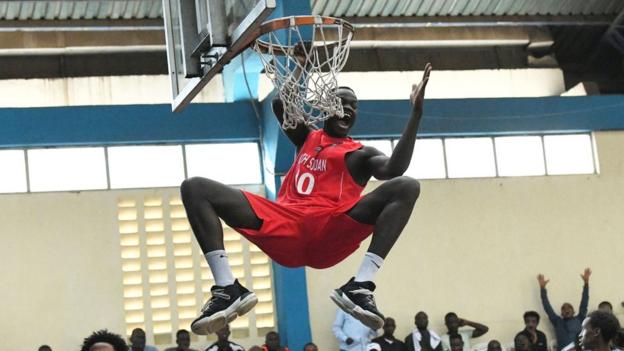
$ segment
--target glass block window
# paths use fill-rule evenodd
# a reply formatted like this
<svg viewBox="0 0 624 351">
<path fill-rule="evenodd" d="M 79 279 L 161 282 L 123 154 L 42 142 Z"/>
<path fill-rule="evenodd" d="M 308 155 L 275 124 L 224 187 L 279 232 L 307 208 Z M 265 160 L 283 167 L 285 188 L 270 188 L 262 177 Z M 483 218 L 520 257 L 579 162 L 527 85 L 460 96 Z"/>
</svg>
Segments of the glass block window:
<svg viewBox="0 0 624 351">
<path fill-rule="evenodd" d="M 190 324 L 210 295 L 210 289 L 214 282 L 212 275 L 192 233 L 179 195 L 174 193 L 157 196 L 120 198 L 118 202 L 118 216 L 123 276 L 124 308 L 127 333 L 137 327 L 144 328 L 157 345 L 172 344 L 175 340 L 175 332 L 179 329 L 190 329 Z M 244 316 L 238 318 L 230 325 L 233 336 L 239 338 L 256 337 L 275 327 L 275 319 L 270 261 L 267 256 L 232 229 L 224 225 L 224 241 L 234 276 L 258 295 L 259 301 L 254 310 Z"/>
</svg>

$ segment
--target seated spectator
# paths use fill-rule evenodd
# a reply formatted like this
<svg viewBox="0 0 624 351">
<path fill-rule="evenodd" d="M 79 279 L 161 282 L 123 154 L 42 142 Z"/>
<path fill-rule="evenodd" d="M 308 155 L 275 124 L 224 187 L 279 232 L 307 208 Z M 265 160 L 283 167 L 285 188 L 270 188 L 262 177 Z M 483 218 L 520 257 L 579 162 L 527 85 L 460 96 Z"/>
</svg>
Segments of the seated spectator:
<svg viewBox="0 0 624 351">
<path fill-rule="evenodd" d="M 613 340 L 614 351 L 615 350 L 620 351 L 624 351 L 624 329 L 620 328 L 617 333 Z"/>
<path fill-rule="evenodd" d="M 448 351 L 451 350 L 450 337 L 454 335 L 461 335 L 463 342 L 463 347 L 464 351 L 471 351 L 471 339 L 482 336 L 488 332 L 489 328 L 485 325 L 460 318 L 453 312 L 448 312 L 445 317 L 445 324 L 447 328 L 447 334 L 442 335 L 441 339 L 444 351 Z M 465 329 L 459 330 L 459 328 L 465 326 L 471 327 L 473 329 Z"/>
<path fill-rule="evenodd" d="M 606 312 L 613 313 L 613 309 L 612 304 L 608 301 L 601 301 L 598 306 L 598 310 L 604 311 Z"/>
<path fill-rule="evenodd" d="M 529 339 L 531 351 L 548 351 L 548 345 L 546 335 L 542 332 L 537 329 L 540 321 L 540 316 L 537 312 L 533 311 L 526 311 L 523 316 L 525 325 L 525 329 L 519 332 L 516 337 L 521 334 L 525 335 Z"/>
<path fill-rule="evenodd" d="M 375 331 L 361 323 L 361 322 L 350 315 L 338 309 L 335 320 L 332 327 L 334 334 L 340 343 L 340 350 L 345 351 L 364 351 L 372 338 L 376 337 L 376 331 Z"/>
<path fill-rule="evenodd" d="M 461 335 L 457 334 L 453 334 L 449 336 L 450 351 L 463 351 L 464 349 L 464 341 Z"/>
<path fill-rule="evenodd" d="M 126 343 L 123 338 L 119 335 L 111 333 L 106 330 L 100 330 L 93 333 L 89 336 L 85 338 L 81 346 L 81 351 L 128 351 L 128 347 Z"/>
<path fill-rule="evenodd" d="M 530 351 L 530 347 L 531 343 L 530 342 L 529 337 L 523 334 L 519 334 L 515 337 L 514 342 L 514 350 L 517 351 Z"/>
<path fill-rule="evenodd" d="M 502 351 L 502 347 L 499 341 L 497 340 L 492 340 L 488 342 L 487 347 L 487 351 Z"/>
<path fill-rule="evenodd" d="M 177 347 L 168 348 L 164 351 L 197 351 L 195 350 L 190 348 L 190 340 L 191 342 L 190 334 L 187 330 L 183 329 L 181 329 L 176 332 L 176 343 Z"/>
<path fill-rule="evenodd" d="M 587 313 L 588 299 L 589 301 L 588 290 L 588 283 L 592 272 L 590 268 L 586 268 L 581 277 L 584 283 L 581 301 L 578 315 L 574 316 L 575 311 L 571 304 L 565 302 L 561 308 L 561 316 L 558 316 L 554 311 L 548 299 L 546 287 L 549 281 L 541 274 L 538 275 L 538 281 L 540 288 L 540 293 L 543 306 L 555 330 L 558 350 L 561 350 L 575 341 L 577 336 L 581 330 L 581 324 Z"/>
<path fill-rule="evenodd" d="M 48 345 L 41 345 L 38 349 L 38 351 L 52 351 L 51 347 Z"/>
<path fill-rule="evenodd" d="M 318 349 L 317 345 L 312 342 L 308 342 L 310 343 L 305 344 L 303 350 L 304 351 L 318 351 Z"/>
<path fill-rule="evenodd" d="M 284 346 L 281 345 L 281 342 L 280 337 L 278 333 L 274 331 L 270 331 L 272 332 L 267 333 L 265 337 L 265 344 L 261 347 L 263 351 L 288 351 L 288 347 Z"/>
<path fill-rule="evenodd" d="M 394 319 L 388 316 L 385 320 L 383 328 L 383 335 L 372 340 L 372 342 L 378 344 L 382 351 L 405 351 L 405 344 L 401 341 L 395 338 L 393 334 L 396 328 L 396 324 Z"/>
<path fill-rule="evenodd" d="M 248 351 L 262 351 L 262 348 L 261 347 L 257 345 L 252 345 L 254 346 L 250 347 Z"/>
<path fill-rule="evenodd" d="M 225 326 L 216 332 L 218 340 L 212 344 L 207 347 L 205 351 L 244 351 L 243 347 L 229 340 L 230 332 L 229 324 Z"/>
<path fill-rule="evenodd" d="M 442 347 L 441 338 L 433 331 L 428 329 L 428 317 L 426 313 L 420 310 L 415 316 L 415 324 L 416 328 L 405 339 L 405 346 L 407 351 L 442 351 Z"/>
<path fill-rule="evenodd" d="M 134 328 L 129 339 L 131 344 L 130 349 L 132 351 L 159 351 L 154 346 L 146 345 L 146 335 L 144 330 L 140 328 Z"/>
<path fill-rule="evenodd" d="M 619 321 L 612 313 L 603 311 L 594 311 L 585 318 L 582 324 L 582 330 L 579 337 L 579 342 L 583 350 L 602 351 L 609 351 L 611 342 L 616 336 L 620 327 Z"/>
</svg>

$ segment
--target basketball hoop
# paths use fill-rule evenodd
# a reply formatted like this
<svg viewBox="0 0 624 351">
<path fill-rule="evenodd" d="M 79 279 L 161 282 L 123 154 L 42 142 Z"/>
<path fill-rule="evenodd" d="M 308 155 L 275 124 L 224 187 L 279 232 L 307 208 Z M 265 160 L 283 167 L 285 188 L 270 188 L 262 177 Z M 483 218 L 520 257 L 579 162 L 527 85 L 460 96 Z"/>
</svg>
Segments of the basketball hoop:
<svg viewBox="0 0 624 351">
<path fill-rule="evenodd" d="M 337 18 L 318 16 L 291 16 L 265 22 L 260 27 L 260 33 L 251 46 L 260 56 L 264 66 L 266 75 L 270 78 L 276 88 L 284 106 L 284 119 L 282 125 L 283 129 L 295 128 L 299 123 L 313 125 L 334 115 L 340 117 L 344 115 L 340 98 L 336 96 L 337 84 L 337 75 L 345 65 L 349 52 L 349 46 L 353 33 L 353 26 L 346 21 Z"/>
</svg>

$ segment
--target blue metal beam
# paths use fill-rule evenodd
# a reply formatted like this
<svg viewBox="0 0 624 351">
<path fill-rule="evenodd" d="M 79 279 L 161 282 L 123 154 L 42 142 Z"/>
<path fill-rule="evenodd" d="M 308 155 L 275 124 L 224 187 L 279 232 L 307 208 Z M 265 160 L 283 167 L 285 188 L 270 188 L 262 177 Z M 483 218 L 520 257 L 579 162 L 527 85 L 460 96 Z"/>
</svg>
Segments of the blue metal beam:
<svg viewBox="0 0 624 351">
<path fill-rule="evenodd" d="M 192 104 L 181 114 L 173 114 L 169 105 L 86 106 L 76 107 L 24 108 L 8 108 L 0 109 L 0 148 L 21 147 L 31 147 L 99 145 L 139 144 L 198 142 L 254 141 L 259 139 L 257 121 L 251 106 L 247 101 L 238 103 Z"/>
</svg>

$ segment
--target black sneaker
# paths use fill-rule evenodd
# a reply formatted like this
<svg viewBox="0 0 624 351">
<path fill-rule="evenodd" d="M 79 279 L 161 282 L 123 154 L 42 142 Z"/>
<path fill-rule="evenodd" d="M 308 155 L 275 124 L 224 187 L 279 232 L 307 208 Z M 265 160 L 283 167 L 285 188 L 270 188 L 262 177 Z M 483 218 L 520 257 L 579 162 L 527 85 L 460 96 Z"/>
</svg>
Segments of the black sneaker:
<svg viewBox="0 0 624 351">
<path fill-rule="evenodd" d="M 248 290 L 236 280 L 233 284 L 224 287 L 215 285 L 211 289 L 212 296 L 206 303 L 201 311 L 201 315 L 191 323 L 191 328 L 194 333 L 200 335 L 205 335 L 213 333 L 222 328 L 234 320 L 237 316 L 241 316 L 250 311 L 256 305 L 257 301 L 256 295 Z"/>
<path fill-rule="evenodd" d="M 377 309 L 374 299 L 373 292 L 375 289 L 375 284 L 369 281 L 365 282 L 356 282 L 352 277 L 345 285 L 333 291 L 330 297 L 343 311 L 351 315 L 370 328 L 376 330 L 383 327 L 385 318 Z"/>
</svg>

